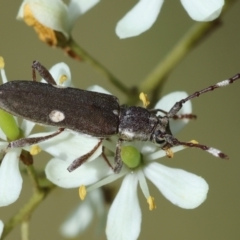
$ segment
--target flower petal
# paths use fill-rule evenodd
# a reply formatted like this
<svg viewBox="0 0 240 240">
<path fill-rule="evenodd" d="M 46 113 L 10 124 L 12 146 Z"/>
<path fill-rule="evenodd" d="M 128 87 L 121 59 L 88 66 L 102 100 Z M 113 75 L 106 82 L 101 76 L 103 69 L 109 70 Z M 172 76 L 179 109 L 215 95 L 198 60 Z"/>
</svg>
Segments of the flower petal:
<svg viewBox="0 0 240 240">
<path fill-rule="evenodd" d="M 4 226 L 3 222 L 2 221 L 1 219 L 0 222 L 0 238 L 1 238 Z"/>
<path fill-rule="evenodd" d="M 22 187 L 22 178 L 19 169 L 19 156 L 21 149 L 15 149 L 8 152 L 7 152 L 4 158 L 0 167 L 0 206 L 6 206 L 16 201 L 18 198 L 20 194 Z"/>
<path fill-rule="evenodd" d="M 71 172 L 68 171 L 67 168 L 70 164 L 65 161 L 58 159 L 54 158 L 56 159 L 51 159 L 48 163 L 45 169 L 45 172 L 48 179 L 52 182 L 58 186 L 65 188 L 73 188 L 78 187 L 82 185 L 88 185 L 96 182 L 108 175 L 113 173 L 112 171 L 102 158 L 98 159 L 94 161 L 84 163 L 83 165 Z"/>
<path fill-rule="evenodd" d="M 181 100 L 187 97 L 189 95 L 185 92 L 179 92 L 173 92 L 161 98 L 157 104 L 155 105 L 154 109 L 159 109 L 163 110 L 167 112 L 173 107 L 176 102 Z M 176 120 L 170 119 L 170 128 L 173 134 L 174 135 L 182 129 L 189 121 L 189 119 L 180 119 Z M 183 106 L 181 110 L 177 113 L 180 114 L 191 114 L 192 112 L 192 105 L 190 101 L 187 101 Z M 165 116 L 164 115 L 164 114 L 159 112 L 157 115 Z"/>
<path fill-rule="evenodd" d="M 70 22 L 71 26 L 73 26 L 77 18 L 89 10 L 97 4 L 100 0 L 71 0 L 69 4 L 69 14 Z"/>
<path fill-rule="evenodd" d="M 25 119 L 22 120 L 21 128 L 23 132 L 25 137 L 27 137 L 30 133 L 34 127 L 35 125 L 35 123 Z"/>
<path fill-rule="evenodd" d="M 109 211 L 107 222 L 106 232 L 108 240 L 130 240 L 137 239 L 139 235 L 140 231 L 141 219 L 141 212 L 138 200 L 137 193 L 137 184 L 138 182 L 137 175 L 133 174 L 127 174 L 122 183 L 121 187 Z"/>
<path fill-rule="evenodd" d="M 181 2 L 187 12 L 192 19 L 198 21 L 211 21 L 217 18 L 220 14 L 224 5 L 224 0 L 181 0 Z"/>
<path fill-rule="evenodd" d="M 182 208 L 188 209 L 192 209 L 197 207 L 205 201 L 207 194 L 209 188 L 207 182 L 202 178 L 194 174 L 188 172 L 181 169 L 176 169 L 167 167 L 163 165 L 156 163 L 150 163 L 144 170 L 144 172 L 148 178 L 152 181 L 159 190 L 169 201 L 178 206 Z"/>
<path fill-rule="evenodd" d="M 51 69 L 49 71 L 54 79 L 56 81 L 57 85 L 61 86 L 68 87 L 71 85 L 71 73 L 69 68 L 68 65 L 63 62 L 60 62 L 51 67 Z M 66 78 L 63 83 L 61 80 L 64 75 Z M 43 78 L 41 81 L 45 81 L 46 82 Z"/>
<path fill-rule="evenodd" d="M 60 0 L 25 0 L 22 4 L 19 10 L 17 17 L 19 19 L 24 18 L 24 7 L 28 4 L 30 8 L 35 19 L 43 25 L 47 27 L 56 31 L 62 32 L 67 38 L 69 35 L 68 33 L 70 29 L 68 15 L 68 10 L 66 5 Z"/>
<path fill-rule="evenodd" d="M 100 86 L 96 85 L 94 85 L 87 88 L 88 91 L 98 92 L 106 94 L 112 95 L 112 94 Z"/>
<path fill-rule="evenodd" d="M 89 199 L 87 198 L 78 206 L 62 225 L 60 228 L 60 231 L 63 236 L 67 238 L 71 238 L 75 237 L 80 233 L 84 231 L 89 225 L 93 219 L 94 214 L 94 210 L 91 203 Z"/>
<path fill-rule="evenodd" d="M 162 0 L 140 0 L 121 20 L 117 23 L 116 30 L 116 34 L 117 34 L 119 38 L 126 38 L 135 36 L 139 35 L 149 29 L 154 23 L 155 22 L 164 1 Z"/>
</svg>

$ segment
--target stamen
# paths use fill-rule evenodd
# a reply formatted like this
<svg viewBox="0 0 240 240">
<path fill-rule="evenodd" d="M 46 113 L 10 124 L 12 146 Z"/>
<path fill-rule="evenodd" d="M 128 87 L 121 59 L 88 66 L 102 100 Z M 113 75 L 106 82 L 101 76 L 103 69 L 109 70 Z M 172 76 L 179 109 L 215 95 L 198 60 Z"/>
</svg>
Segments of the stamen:
<svg viewBox="0 0 240 240">
<path fill-rule="evenodd" d="M 61 85 L 68 79 L 66 75 L 61 75 L 59 79 L 59 84 Z"/>
<path fill-rule="evenodd" d="M 41 151 L 41 149 L 39 145 L 32 145 L 30 149 L 30 153 L 33 157 L 34 156 L 40 153 Z"/>
<path fill-rule="evenodd" d="M 5 65 L 4 58 L 0 56 L 0 69 L 3 69 Z"/>
<path fill-rule="evenodd" d="M 35 18 L 29 5 L 30 4 L 25 4 L 24 9 L 24 20 L 27 25 L 33 27 L 37 33 L 41 41 L 42 41 L 50 45 L 51 46 L 56 46 L 57 44 L 57 40 L 56 35 L 53 29 L 51 29 L 43 25 Z"/>
<path fill-rule="evenodd" d="M 197 144 L 199 143 L 195 140 L 192 140 L 188 142 L 195 144 Z"/>
<path fill-rule="evenodd" d="M 168 149 L 164 149 L 165 153 L 166 151 L 166 156 L 169 158 L 173 158 L 174 154 L 172 150 L 169 148 Z"/>
<path fill-rule="evenodd" d="M 149 210 L 152 211 L 153 209 L 157 209 L 156 208 L 155 202 L 153 197 L 149 196 L 149 199 L 148 197 L 147 201 L 149 205 Z"/>
<path fill-rule="evenodd" d="M 82 184 L 79 188 L 79 196 L 81 200 L 84 200 L 87 194 L 87 191 L 85 186 L 83 185 Z"/>
<path fill-rule="evenodd" d="M 150 103 L 150 102 L 147 97 L 147 94 L 144 94 L 142 91 L 139 96 L 140 99 L 143 103 L 144 108 L 146 108 Z"/>
</svg>

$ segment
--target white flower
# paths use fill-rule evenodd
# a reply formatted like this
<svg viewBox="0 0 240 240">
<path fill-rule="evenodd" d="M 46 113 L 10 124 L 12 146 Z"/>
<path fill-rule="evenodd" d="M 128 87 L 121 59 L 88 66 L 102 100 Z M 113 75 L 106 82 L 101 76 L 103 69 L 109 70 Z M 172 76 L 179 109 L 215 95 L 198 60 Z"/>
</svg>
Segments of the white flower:
<svg viewBox="0 0 240 240">
<path fill-rule="evenodd" d="M 3 231 L 4 225 L 1 219 L 0 222 L 0 239 Z"/>
<path fill-rule="evenodd" d="M 0 168 L 0 206 L 6 206 L 16 201 L 20 194 L 22 187 L 22 178 L 19 169 L 19 157 L 21 152 L 21 148 L 16 148 L 14 149 L 9 149 L 6 153 L 2 161 Z M 24 119 L 20 127 L 22 130 L 24 136 L 28 136 L 35 124 Z M 0 150 L 3 151 L 7 148 L 8 144 L 7 138 L 0 128 L 0 138 L 2 139 L 0 142 Z M 5 84 L 7 80 L 4 68 L 0 68 L 2 80 Z M 14 119 L 17 121 L 17 118 Z"/>
<path fill-rule="evenodd" d="M 90 185 L 86 190 L 91 191 L 97 188 L 114 181 L 125 175 L 121 188 L 112 205 L 109 212 L 106 231 L 108 239 L 136 239 L 140 233 L 141 217 L 141 212 L 138 201 L 137 192 L 137 186 L 139 181 L 141 189 L 149 204 L 150 209 L 154 209 L 154 200 L 151 196 L 148 188 L 146 178 L 153 182 L 162 194 L 170 201 L 181 208 L 190 209 L 198 207 L 206 198 L 208 190 L 208 185 L 205 180 L 198 176 L 180 169 L 175 169 L 167 167 L 153 161 L 165 156 L 165 152 L 155 145 L 149 142 L 125 142 L 124 145 L 133 147 L 141 153 L 142 161 L 136 169 L 129 169 L 125 164 L 119 174 L 113 174 L 112 171 L 102 159 L 96 159 L 92 162 L 86 163 L 72 173 L 65 171 L 68 164 L 60 159 L 52 159 L 47 165 L 45 170 L 48 179 L 59 186 L 68 188 L 77 187 L 81 185 Z M 175 102 L 188 96 L 183 92 L 176 92 L 168 95 L 161 99 L 155 107 L 168 112 Z M 184 120 L 173 120 L 170 124 L 173 134 L 177 131 L 189 121 L 186 119 Z M 187 102 L 178 114 L 184 114 L 191 113 L 191 103 Z M 116 148 L 115 144 L 106 140 L 103 145 L 108 149 L 114 153 Z M 183 145 L 171 148 L 172 152 L 176 152 L 183 149 Z M 113 157 L 109 157 L 109 161 L 113 162 Z"/>
<path fill-rule="evenodd" d="M 121 38 L 126 38 L 130 37 L 137 36 L 146 31 L 153 25 L 157 18 L 162 6 L 164 0 L 140 0 L 117 24 L 116 29 L 116 34 Z M 191 18 L 196 21 L 211 21 L 217 18 L 220 14 L 224 5 L 224 0 L 180 0 L 183 6 Z"/>
<path fill-rule="evenodd" d="M 70 33 L 77 18 L 86 12 L 100 1 L 98 0 L 71 0 L 68 6 L 61 0 L 50 0 L 52 1 L 44 0 L 24 0 L 20 7 L 19 11 L 17 15 L 17 19 L 23 19 L 29 25 L 33 26 L 38 33 L 42 41 L 45 38 L 54 42 L 53 39 L 52 33 L 47 33 L 48 30 L 52 30 L 60 32 L 68 39 L 70 37 Z M 44 26 L 48 28 L 43 31 L 43 29 L 40 25 Z"/>
<path fill-rule="evenodd" d="M 87 197 L 73 212 L 62 225 L 60 229 L 62 235 L 67 238 L 72 238 L 84 232 L 93 220 L 97 217 L 98 225 L 98 231 L 102 231 L 104 228 L 105 223 L 106 219 L 106 208 L 103 194 L 102 189 L 97 189 L 95 190 L 90 192 Z M 100 232 L 95 232 L 98 233 Z"/>
</svg>

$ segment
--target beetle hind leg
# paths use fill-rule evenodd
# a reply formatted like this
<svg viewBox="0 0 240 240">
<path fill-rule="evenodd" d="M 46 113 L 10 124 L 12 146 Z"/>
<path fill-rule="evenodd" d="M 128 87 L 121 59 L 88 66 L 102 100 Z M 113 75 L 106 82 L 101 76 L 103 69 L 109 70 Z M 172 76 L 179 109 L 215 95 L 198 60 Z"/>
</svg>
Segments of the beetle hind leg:
<svg viewBox="0 0 240 240">
<path fill-rule="evenodd" d="M 9 148 L 13 148 L 24 147 L 36 144 L 47 140 L 52 138 L 53 137 L 57 136 L 59 134 L 64 131 L 64 128 L 60 128 L 55 132 L 46 136 L 40 137 L 27 138 L 23 138 L 13 141 L 12 141 L 8 144 L 7 149 Z"/>
</svg>

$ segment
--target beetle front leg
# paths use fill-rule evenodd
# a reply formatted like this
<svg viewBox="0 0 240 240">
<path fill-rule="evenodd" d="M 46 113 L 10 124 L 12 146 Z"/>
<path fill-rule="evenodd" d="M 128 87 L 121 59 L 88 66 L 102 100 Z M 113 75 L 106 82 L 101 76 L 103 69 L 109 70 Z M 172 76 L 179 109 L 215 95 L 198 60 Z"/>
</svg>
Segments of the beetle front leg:
<svg viewBox="0 0 240 240">
<path fill-rule="evenodd" d="M 122 139 L 118 139 L 116 146 L 115 161 L 114 171 L 115 173 L 119 173 L 121 171 L 123 163 L 121 157 L 121 146 L 123 141 Z"/>
</svg>

